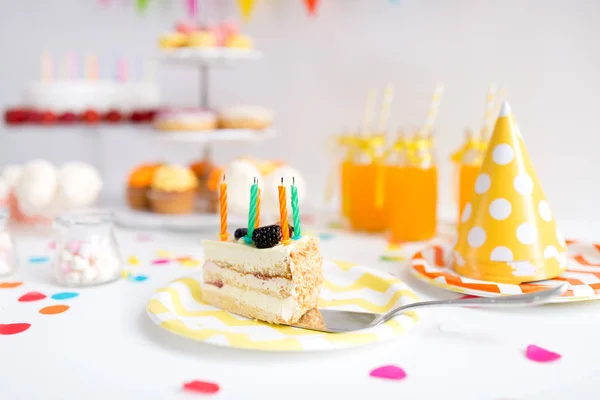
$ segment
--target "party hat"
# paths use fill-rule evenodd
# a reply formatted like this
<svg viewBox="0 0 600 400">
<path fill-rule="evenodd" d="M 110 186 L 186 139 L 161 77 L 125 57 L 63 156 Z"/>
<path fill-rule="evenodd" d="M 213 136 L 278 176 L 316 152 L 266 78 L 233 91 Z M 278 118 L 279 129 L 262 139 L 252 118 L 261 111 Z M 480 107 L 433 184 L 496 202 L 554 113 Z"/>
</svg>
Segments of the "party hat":
<svg viewBox="0 0 600 400">
<path fill-rule="evenodd" d="M 551 279 L 561 274 L 566 269 L 566 245 L 558 229 L 550 207 L 547 201 L 508 103 L 504 101 L 470 200 L 461 214 L 457 242 L 454 248 L 453 267 L 457 273 L 469 278 L 504 283 L 518 284 L 524 282 Z"/>
</svg>

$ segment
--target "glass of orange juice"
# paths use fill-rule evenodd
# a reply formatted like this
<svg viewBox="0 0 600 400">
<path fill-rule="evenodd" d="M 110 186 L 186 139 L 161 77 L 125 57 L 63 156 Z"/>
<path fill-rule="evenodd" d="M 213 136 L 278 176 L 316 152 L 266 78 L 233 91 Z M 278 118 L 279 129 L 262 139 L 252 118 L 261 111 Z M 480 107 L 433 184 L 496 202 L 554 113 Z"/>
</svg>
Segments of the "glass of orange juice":
<svg viewBox="0 0 600 400">
<path fill-rule="evenodd" d="M 467 135 L 466 142 L 462 149 L 457 152 L 458 158 L 456 159 L 458 174 L 457 184 L 458 188 L 458 216 L 460 217 L 465 206 L 470 200 L 481 165 L 484 157 L 485 143 L 483 140 L 475 138 L 468 130 Z"/>
<path fill-rule="evenodd" d="M 386 169 L 386 196 L 388 216 L 388 226 L 390 234 L 390 241 L 395 242 L 420 241 L 431 239 L 435 236 L 437 225 L 437 210 L 438 188 L 437 169 L 433 155 L 432 137 L 418 137 L 411 140 L 408 144 L 408 156 L 406 164 L 391 164 Z"/>
<path fill-rule="evenodd" d="M 383 164 L 380 159 L 380 154 L 376 152 L 383 143 L 382 140 L 376 143 L 377 150 L 364 145 L 366 141 L 373 139 L 372 137 L 359 139 L 363 142 L 360 152 L 355 161 L 346 166 L 349 179 L 348 191 L 350 200 L 348 206 L 350 225 L 353 230 L 357 230 L 371 232 L 383 232 L 386 228 L 384 188 L 385 180 L 385 169 Z"/>
</svg>

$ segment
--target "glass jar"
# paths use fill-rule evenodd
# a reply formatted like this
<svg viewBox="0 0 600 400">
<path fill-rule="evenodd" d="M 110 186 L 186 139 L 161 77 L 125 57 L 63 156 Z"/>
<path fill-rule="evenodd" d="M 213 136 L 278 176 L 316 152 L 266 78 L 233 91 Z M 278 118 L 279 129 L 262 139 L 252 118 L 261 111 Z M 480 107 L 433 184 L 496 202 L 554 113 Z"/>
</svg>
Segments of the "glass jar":
<svg viewBox="0 0 600 400">
<path fill-rule="evenodd" d="M 53 266 L 54 275 L 59 283 L 69 286 L 90 286 L 110 282 L 120 278 L 122 269 L 120 253 L 114 235 L 114 218 L 111 212 L 103 210 L 94 209 L 73 212 L 57 217 L 55 221 L 55 232 L 56 254 Z"/>
<path fill-rule="evenodd" d="M 15 270 L 17 263 L 15 248 L 13 240 L 7 229 L 7 224 L 9 220 L 10 214 L 9 210 L 5 209 L 0 209 L 0 276 L 7 276 L 13 273 Z"/>
</svg>

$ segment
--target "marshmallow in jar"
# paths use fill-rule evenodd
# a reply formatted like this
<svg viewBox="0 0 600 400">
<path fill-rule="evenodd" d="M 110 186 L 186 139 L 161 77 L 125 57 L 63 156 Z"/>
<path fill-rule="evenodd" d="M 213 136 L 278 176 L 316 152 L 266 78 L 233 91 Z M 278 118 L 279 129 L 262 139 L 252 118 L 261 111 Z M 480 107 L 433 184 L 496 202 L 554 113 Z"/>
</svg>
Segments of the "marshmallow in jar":
<svg viewBox="0 0 600 400">
<path fill-rule="evenodd" d="M 121 262 L 119 250 L 113 233 L 114 219 L 110 212 L 101 210 L 83 210 L 56 217 L 56 255 L 53 267 L 55 276 L 59 283 L 69 286 L 86 286 L 100 284 L 113 281 L 119 278 L 121 274 Z"/>
<path fill-rule="evenodd" d="M 11 274 L 15 270 L 17 262 L 16 261 L 16 255 L 12 238 L 7 230 L 6 225 L 9 218 L 9 214 L 8 210 L 0 209 L 0 276 L 6 276 Z"/>
</svg>

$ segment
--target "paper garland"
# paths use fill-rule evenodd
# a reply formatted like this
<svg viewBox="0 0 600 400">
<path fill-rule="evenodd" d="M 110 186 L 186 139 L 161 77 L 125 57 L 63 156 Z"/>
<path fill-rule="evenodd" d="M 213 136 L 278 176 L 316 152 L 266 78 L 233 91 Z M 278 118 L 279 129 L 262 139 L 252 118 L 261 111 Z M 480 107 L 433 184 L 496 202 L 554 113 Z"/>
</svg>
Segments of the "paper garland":
<svg viewBox="0 0 600 400">
<path fill-rule="evenodd" d="M 244 21 L 249 21 L 250 19 L 255 6 L 255 0 L 237 0 L 237 3 L 240 10 L 241 15 Z"/>
<path fill-rule="evenodd" d="M 310 15 L 314 17 L 317 13 L 317 9 L 319 2 L 319 0 L 303 0 L 306 7 Z"/>
</svg>

